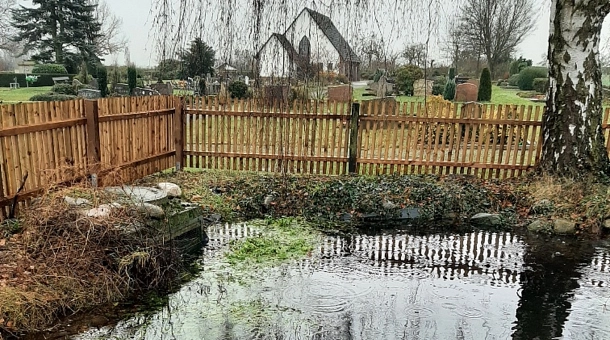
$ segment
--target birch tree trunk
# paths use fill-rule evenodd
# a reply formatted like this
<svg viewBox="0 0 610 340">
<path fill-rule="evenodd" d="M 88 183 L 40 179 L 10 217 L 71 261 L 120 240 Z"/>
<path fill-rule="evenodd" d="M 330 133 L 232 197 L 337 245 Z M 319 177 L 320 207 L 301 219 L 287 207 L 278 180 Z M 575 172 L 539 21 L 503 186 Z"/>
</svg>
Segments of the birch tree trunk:
<svg viewBox="0 0 610 340">
<path fill-rule="evenodd" d="M 610 164 L 601 127 L 602 119 L 602 88 L 599 49 L 600 37 L 603 20 L 610 11 L 610 0 L 552 0 L 548 58 L 550 84 L 547 96 L 547 105 L 542 125 L 543 139 L 541 160 L 539 165 L 542 172 L 566 177 L 578 178 L 586 174 L 609 174 Z"/>
</svg>

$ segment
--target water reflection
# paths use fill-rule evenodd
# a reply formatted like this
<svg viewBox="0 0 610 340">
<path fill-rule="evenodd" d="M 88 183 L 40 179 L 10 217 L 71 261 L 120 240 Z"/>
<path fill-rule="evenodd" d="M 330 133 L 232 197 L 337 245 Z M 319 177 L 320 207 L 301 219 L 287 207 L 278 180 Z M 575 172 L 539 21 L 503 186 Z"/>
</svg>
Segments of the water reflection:
<svg viewBox="0 0 610 340">
<path fill-rule="evenodd" d="M 312 257 L 285 265 L 243 273 L 235 271 L 221 260 L 222 247 L 230 240 L 258 234 L 257 229 L 244 225 L 215 227 L 208 231 L 210 246 L 205 252 L 205 269 L 200 276 L 171 297 L 168 306 L 155 314 L 128 319 L 115 326 L 89 332 L 78 337 L 84 339 L 419 339 L 551 339 L 610 339 L 610 315 L 604 311 L 605 296 L 610 297 L 606 283 L 609 277 L 609 247 L 585 242 L 573 243 L 541 239 L 526 239 L 510 233 L 483 233 L 418 235 L 402 232 L 344 237 L 325 237 Z"/>
</svg>

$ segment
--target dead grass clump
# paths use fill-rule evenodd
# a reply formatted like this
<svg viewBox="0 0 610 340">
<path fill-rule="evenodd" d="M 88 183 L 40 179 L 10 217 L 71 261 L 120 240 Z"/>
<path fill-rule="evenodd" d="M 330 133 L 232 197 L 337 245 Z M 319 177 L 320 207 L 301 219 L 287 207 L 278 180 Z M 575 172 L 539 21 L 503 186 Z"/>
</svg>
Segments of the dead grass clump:
<svg viewBox="0 0 610 340">
<path fill-rule="evenodd" d="M 47 194 L 22 213 L 21 227 L 22 233 L 13 235 L 4 248 L 0 248 L 0 331 L 11 332 L 35 331 L 48 326 L 59 317 L 98 305 L 117 301 L 140 291 L 167 289 L 179 274 L 177 255 L 171 246 L 155 240 L 154 236 L 163 233 L 150 227 L 132 227 L 144 225 L 145 220 L 135 209 L 123 208 L 112 209 L 110 216 L 101 218 L 86 217 L 81 208 L 70 206 L 64 202 L 64 195 L 86 197 L 96 205 L 113 201 L 104 191 L 83 187 L 78 187 Z"/>
</svg>

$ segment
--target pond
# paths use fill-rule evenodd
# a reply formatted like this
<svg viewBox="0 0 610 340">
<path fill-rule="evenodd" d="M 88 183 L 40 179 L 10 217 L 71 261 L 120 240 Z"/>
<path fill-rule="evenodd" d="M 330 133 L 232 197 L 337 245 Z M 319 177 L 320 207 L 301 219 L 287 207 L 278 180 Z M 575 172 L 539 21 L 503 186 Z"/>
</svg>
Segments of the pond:
<svg viewBox="0 0 610 340">
<path fill-rule="evenodd" d="M 74 339 L 471 339 L 610 339 L 610 287 L 610 245 L 604 241 L 580 241 L 490 232 L 427 234 L 393 230 L 364 233 L 347 237 L 324 236 L 316 249 L 304 259 L 273 266 L 257 267 L 251 270 L 236 270 L 221 257 L 228 241 L 258 233 L 255 227 L 243 224 L 211 227 L 208 231 L 210 242 L 202 258 L 203 271 L 197 277 L 170 296 L 167 305 L 153 313 L 133 316 L 114 325 L 90 330 Z"/>
</svg>

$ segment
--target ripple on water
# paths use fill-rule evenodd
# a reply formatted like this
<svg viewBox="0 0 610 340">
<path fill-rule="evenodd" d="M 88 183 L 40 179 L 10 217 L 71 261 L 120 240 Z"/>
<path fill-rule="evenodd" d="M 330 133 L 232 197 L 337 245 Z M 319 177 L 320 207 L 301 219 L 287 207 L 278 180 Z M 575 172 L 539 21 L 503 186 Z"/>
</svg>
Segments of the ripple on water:
<svg viewBox="0 0 610 340">
<path fill-rule="evenodd" d="M 371 291 L 371 287 L 358 292 L 346 285 L 342 285 L 326 281 L 312 279 L 310 280 L 303 280 L 300 286 L 303 289 L 297 290 L 289 286 L 285 288 L 282 294 L 286 302 L 298 308 L 320 313 L 336 313 L 344 311 L 350 307 L 354 300 L 366 295 Z"/>
<path fill-rule="evenodd" d="M 470 318 L 474 318 L 479 319 L 477 318 L 482 318 L 484 314 L 482 310 L 472 307 L 463 307 L 461 308 L 456 308 L 453 312 L 458 315 L 463 317 Z"/>
<path fill-rule="evenodd" d="M 431 308 L 418 304 L 411 304 L 406 307 L 404 311 L 407 317 L 413 317 L 428 318 L 432 317 L 435 313 L 435 311 Z"/>
</svg>

